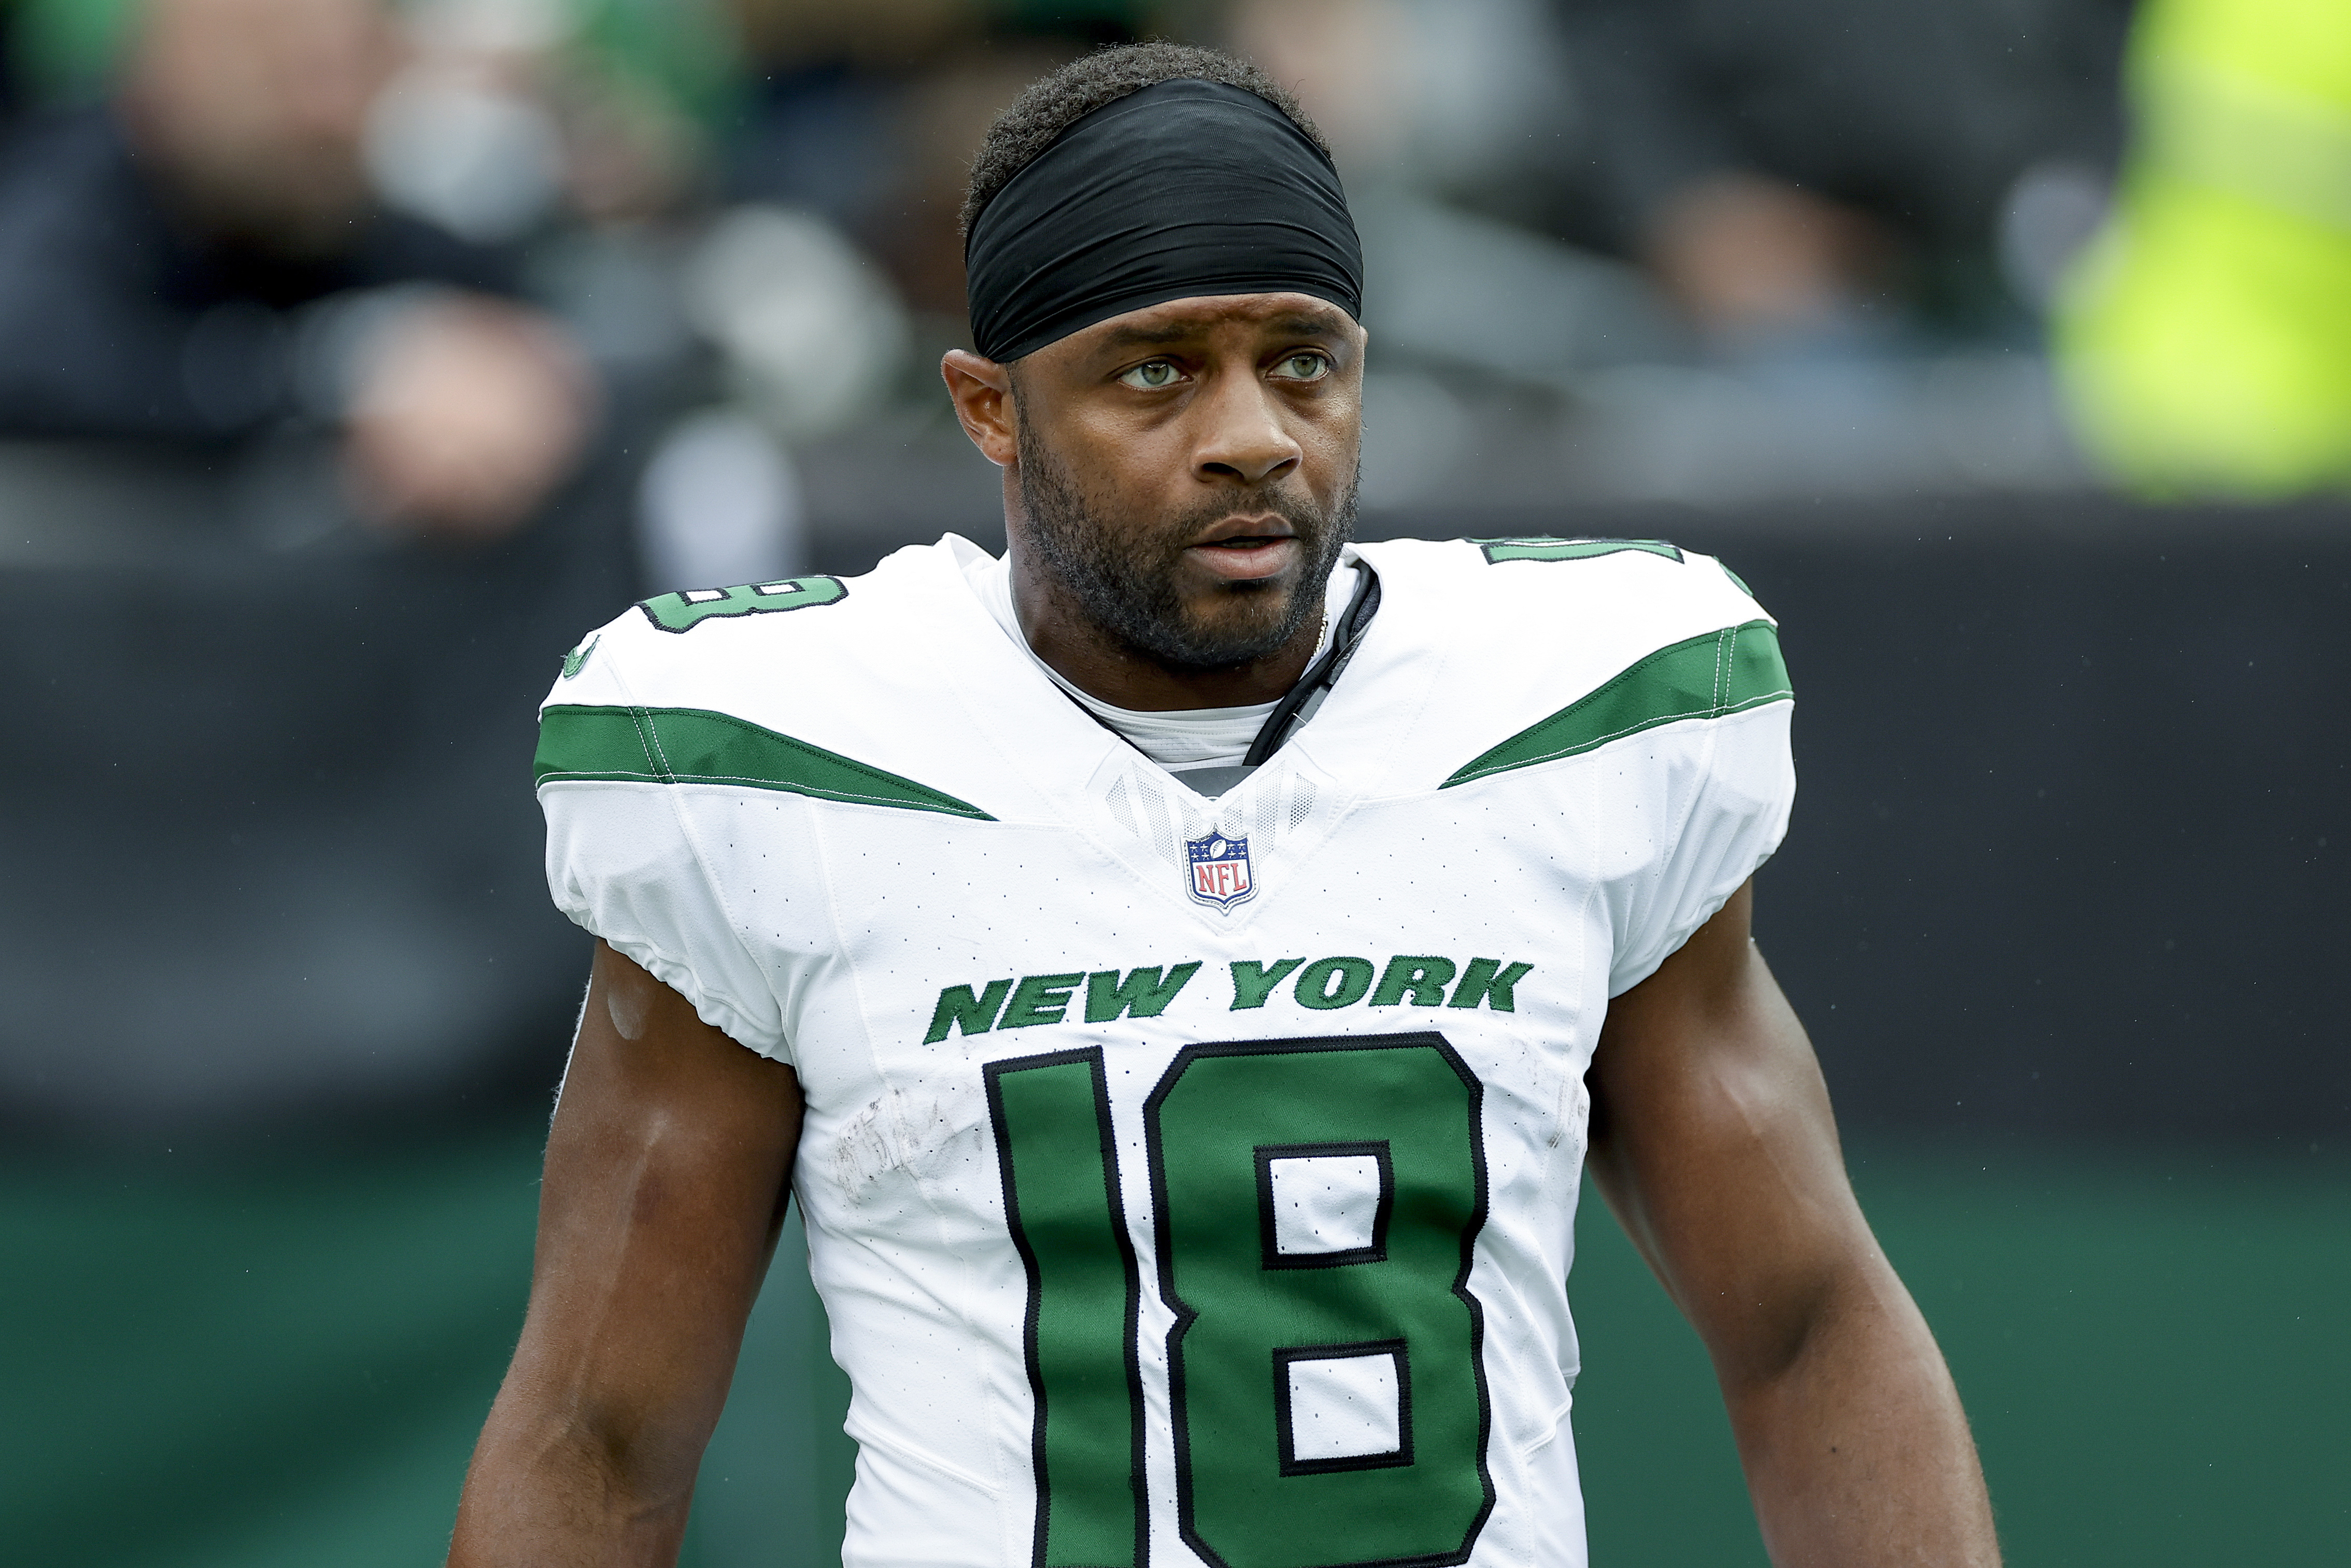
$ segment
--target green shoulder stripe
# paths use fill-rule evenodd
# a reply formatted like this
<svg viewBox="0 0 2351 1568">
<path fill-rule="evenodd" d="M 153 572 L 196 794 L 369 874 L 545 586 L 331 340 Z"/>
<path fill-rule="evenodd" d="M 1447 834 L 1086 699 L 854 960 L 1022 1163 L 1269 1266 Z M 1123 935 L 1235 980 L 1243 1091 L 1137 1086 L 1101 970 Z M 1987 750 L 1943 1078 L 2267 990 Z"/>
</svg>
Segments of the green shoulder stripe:
<svg viewBox="0 0 2351 1568">
<path fill-rule="evenodd" d="M 977 808 L 945 793 L 727 715 L 692 708 L 552 705 L 543 710 L 534 771 L 536 783 L 584 780 L 722 784 L 787 791 L 835 801 L 946 813 L 979 821 L 995 820 Z"/>
<path fill-rule="evenodd" d="M 1581 699 L 1484 753 L 1447 779 L 1440 788 L 1449 788 L 1500 772 L 1541 764 L 1583 753 L 1641 731 L 1686 718 L 1713 718 L 1793 697 L 1772 624 L 1760 620 L 1679 642 L 1648 655 Z"/>
<path fill-rule="evenodd" d="M 1479 546 L 1489 565 L 1524 560 L 1549 561 L 1593 559 L 1629 551 L 1646 553 L 1681 564 L 1685 559 L 1681 550 L 1668 541 L 1608 538 L 1562 539 L 1546 536 L 1527 536 L 1503 538 L 1480 538 L 1466 541 Z"/>
</svg>

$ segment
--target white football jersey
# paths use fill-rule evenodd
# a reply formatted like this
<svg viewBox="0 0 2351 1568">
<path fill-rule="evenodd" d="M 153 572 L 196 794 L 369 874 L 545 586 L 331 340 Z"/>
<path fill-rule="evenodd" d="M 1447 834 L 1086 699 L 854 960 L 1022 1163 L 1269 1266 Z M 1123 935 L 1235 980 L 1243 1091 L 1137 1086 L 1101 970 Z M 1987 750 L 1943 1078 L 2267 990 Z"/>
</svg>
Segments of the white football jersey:
<svg viewBox="0 0 2351 1568">
<path fill-rule="evenodd" d="M 1654 541 L 1526 539 L 1373 544 L 1350 552 L 1378 574 L 1384 601 L 1327 700 L 1260 770 L 1215 800 L 1180 786 L 1060 692 L 977 598 L 985 553 L 956 537 L 894 554 L 871 573 L 663 596 L 630 610 L 573 652 L 544 710 L 538 767 L 553 897 L 569 915 L 687 996 L 705 1021 L 797 1071 L 808 1106 L 794 1181 L 861 1449 L 844 1557 L 853 1568 L 1332 1568 L 1340 1564 L 1582 1565 L 1583 1518 L 1567 1416 L 1579 1358 L 1565 1291 L 1589 1108 L 1583 1080 L 1609 998 L 1650 975 L 1775 849 L 1792 800 L 1789 690 L 1771 622 L 1719 562 Z"/>
</svg>

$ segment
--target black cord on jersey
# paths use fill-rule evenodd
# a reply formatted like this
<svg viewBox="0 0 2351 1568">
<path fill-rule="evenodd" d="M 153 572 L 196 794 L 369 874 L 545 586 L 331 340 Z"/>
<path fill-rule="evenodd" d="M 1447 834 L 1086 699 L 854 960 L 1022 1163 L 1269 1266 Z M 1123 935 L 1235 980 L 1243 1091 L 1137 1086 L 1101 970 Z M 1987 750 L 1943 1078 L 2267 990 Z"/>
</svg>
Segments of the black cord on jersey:
<svg viewBox="0 0 2351 1568">
<path fill-rule="evenodd" d="M 1360 559 L 1355 562 L 1362 579 L 1333 632 L 1331 647 L 1275 706 L 1247 751 L 1241 766 L 1253 768 L 1263 765 L 1303 720 L 1310 704 L 1333 685 L 1356 651 L 1360 639 L 1380 606 L 1382 590 L 1376 571 Z"/>
</svg>

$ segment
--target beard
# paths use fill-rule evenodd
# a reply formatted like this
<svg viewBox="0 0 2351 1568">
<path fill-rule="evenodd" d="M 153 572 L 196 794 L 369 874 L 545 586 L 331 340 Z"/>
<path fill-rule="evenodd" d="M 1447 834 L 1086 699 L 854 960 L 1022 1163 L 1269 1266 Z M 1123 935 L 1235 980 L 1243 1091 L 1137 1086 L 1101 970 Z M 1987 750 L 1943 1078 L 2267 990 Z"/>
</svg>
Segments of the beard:
<svg viewBox="0 0 2351 1568">
<path fill-rule="evenodd" d="M 1284 647 L 1322 607 L 1329 579 L 1354 528 L 1359 470 L 1335 505 L 1325 511 L 1300 490 L 1265 488 L 1211 500 L 1175 516 L 1136 524 L 1089 497 L 1076 476 L 1022 422 L 1018 430 L 1020 491 L 1039 565 L 1076 600 L 1084 614 L 1116 641 L 1166 668 L 1186 672 L 1228 668 L 1263 659 Z M 1185 551 L 1204 529 L 1237 512 L 1275 513 L 1290 524 L 1300 542 L 1307 568 L 1290 589 L 1265 580 L 1226 583 L 1215 591 L 1215 611 L 1205 616 L 1189 613 L 1176 581 Z"/>
</svg>

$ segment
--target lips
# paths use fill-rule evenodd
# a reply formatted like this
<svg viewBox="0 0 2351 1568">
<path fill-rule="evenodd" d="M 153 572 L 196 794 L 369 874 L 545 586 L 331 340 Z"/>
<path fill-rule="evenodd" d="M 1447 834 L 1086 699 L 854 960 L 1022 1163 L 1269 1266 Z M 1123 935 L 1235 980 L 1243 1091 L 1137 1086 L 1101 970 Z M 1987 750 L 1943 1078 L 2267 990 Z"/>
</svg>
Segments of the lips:
<svg viewBox="0 0 2351 1568">
<path fill-rule="evenodd" d="M 1288 520 L 1276 512 L 1254 516 L 1235 516 L 1225 518 L 1203 531 L 1192 543 L 1192 548 L 1221 547 L 1226 548 L 1260 548 L 1270 543 L 1296 538 L 1296 530 Z"/>
<path fill-rule="evenodd" d="M 1228 580 L 1247 580 L 1274 577 L 1289 568 L 1304 551 L 1292 526 L 1278 515 L 1227 517 L 1204 531 L 1185 552 L 1208 571 Z"/>
</svg>

